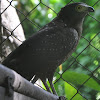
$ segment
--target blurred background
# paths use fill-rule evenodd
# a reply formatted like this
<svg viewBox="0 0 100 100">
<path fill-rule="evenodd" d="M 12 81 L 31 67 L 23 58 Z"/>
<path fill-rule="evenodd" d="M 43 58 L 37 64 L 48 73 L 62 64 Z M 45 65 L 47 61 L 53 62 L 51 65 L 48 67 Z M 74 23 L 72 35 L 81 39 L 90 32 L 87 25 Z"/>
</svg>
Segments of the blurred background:
<svg viewBox="0 0 100 100">
<path fill-rule="evenodd" d="M 78 2 L 83 2 L 91 6 L 95 9 L 95 12 L 94 13 L 90 13 L 85 19 L 83 27 L 83 33 L 81 39 L 77 48 L 70 58 L 68 58 L 66 62 L 59 66 L 55 73 L 54 80 L 54 85 L 58 94 L 59 95 L 63 95 L 70 100 L 100 100 L 100 0 L 13 0 L 12 3 L 13 6 L 16 7 L 16 10 L 20 20 L 26 39 L 30 37 L 33 33 L 34 34 L 41 28 L 48 23 L 57 16 L 57 14 L 60 10 L 63 7 L 67 4 L 69 3 Z"/>
</svg>

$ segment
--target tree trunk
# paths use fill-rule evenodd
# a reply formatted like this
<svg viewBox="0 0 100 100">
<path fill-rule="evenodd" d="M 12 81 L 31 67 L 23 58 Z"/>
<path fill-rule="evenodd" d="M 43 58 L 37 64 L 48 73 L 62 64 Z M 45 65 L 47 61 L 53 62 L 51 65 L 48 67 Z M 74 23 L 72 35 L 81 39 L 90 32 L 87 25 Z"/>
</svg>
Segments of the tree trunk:
<svg viewBox="0 0 100 100">
<path fill-rule="evenodd" d="M 10 5 L 9 1 L 5 0 L 1 0 L 0 4 L 1 6 L 1 13 L 0 20 L 1 18 L 0 26 L 1 24 L 0 31 L 0 62 L 2 62 L 6 56 L 10 53 L 17 47 L 25 40 L 24 32 L 22 27 L 20 23 L 20 21 L 15 8 L 11 6 L 12 5 L 12 2 L 11 5 Z"/>
</svg>

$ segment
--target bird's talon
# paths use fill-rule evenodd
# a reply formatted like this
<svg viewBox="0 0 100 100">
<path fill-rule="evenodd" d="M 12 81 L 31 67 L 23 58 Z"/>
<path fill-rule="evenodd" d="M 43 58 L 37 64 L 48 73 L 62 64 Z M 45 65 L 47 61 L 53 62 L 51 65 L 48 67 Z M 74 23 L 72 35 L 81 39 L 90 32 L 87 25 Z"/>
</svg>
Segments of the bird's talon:
<svg viewBox="0 0 100 100">
<path fill-rule="evenodd" d="M 66 98 L 64 96 L 60 96 L 58 100 L 66 100 Z"/>
</svg>

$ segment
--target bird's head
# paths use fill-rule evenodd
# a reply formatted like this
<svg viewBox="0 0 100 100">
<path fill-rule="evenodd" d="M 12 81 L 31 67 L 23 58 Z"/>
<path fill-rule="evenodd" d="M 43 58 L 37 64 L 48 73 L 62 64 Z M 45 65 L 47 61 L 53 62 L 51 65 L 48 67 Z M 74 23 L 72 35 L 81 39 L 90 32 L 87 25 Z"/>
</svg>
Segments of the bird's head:
<svg viewBox="0 0 100 100">
<path fill-rule="evenodd" d="M 90 12 L 94 12 L 94 11 L 93 7 L 87 5 L 87 4 L 80 2 L 77 3 L 72 3 L 67 5 L 61 9 L 61 10 L 58 14 L 58 16 L 64 19 L 65 20 L 71 21 L 72 20 L 73 21 L 78 20 L 76 21 L 81 20 Z"/>
<path fill-rule="evenodd" d="M 82 31 L 82 24 L 85 16 L 90 12 L 94 12 L 94 8 L 90 6 L 87 5 L 87 4 L 80 2 L 76 3 L 67 4 L 65 7 L 64 6 L 58 14 L 58 18 L 61 18 L 67 25 L 75 28 L 75 30 L 76 28 L 79 33 L 83 32 Z"/>
</svg>

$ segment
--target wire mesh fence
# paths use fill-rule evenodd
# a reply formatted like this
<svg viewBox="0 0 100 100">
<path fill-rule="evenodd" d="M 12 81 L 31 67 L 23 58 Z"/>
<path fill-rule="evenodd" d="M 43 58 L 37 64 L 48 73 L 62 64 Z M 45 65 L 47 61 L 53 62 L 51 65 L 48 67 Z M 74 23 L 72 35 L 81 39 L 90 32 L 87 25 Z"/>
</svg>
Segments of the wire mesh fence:
<svg viewBox="0 0 100 100">
<path fill-rule="evenodd" d="M 81 39 L 77 48 L 77 49 L 68 60 L 57 69 L 55 73 L 56 80 L 54 82 L 56 88 L 59 95 L 63 95 L 67 94 L 68 95 L 68 92 L 71 92 L 72 94 L 69 93 L 70 95 L 70 100 L 77 100 L 79 99 L 75 99 L 79 96 L 80 96 L 80 99 L 79 100 L 85 100 L 83 99 L 90 100 L 95 100 L 95 99 L 99 100 L 100 98 L 99 99 L 100 93 L 99 95 L 100 87 L 100 67 L 99 63 L 100 59 L 100 21 L 94 16 L 90 14 L 88 14 L 86 21 L 88 22 L 84 22 L 84 28 L 83 33 L 85 34 L 82 34 Z M 46 4 L 41 0 L 36 0 L 35 2 L 35 6 L 31 9 L 28 8 L 28 3 L 27 6 L 28 12 L 29 13 L 25 14 L 23 9 L 23 11 L 21 11 L 20 6 L 14 6 L 13 3 L 14 0 L 8 1 L 10 0 L 7 0 L 7 1 L 9 5 L 1 12 L 1 17 L 9 7 L 11 7 L 15 8 L 18 13 L 19 16 L 21 16 L 21 20 L 19 24 L 14 28 L 10 30 L 9 28 L 4 26 L 3 22 L 1 22 L 1 28 L 0 49 L 0 53 L 1 59 L 0 57 L 1 62 L 5 59 L 8 54 L 8 52 L 6 56 L 4 50 L 6 47 L 7 46 L 9 49 L 9 44 L 7 44 L 6 41 L 9 40 L 11 41 L 10 37 L 14 37 L 12 38 L 19 40 L 17 41 L 23 42 L 23 38 L 22 40 L 12 33 L 22 24 L 22 26 L 27 23 L 27 27 L 28 28 L 32 28 L 30 31 L 30 33 L 34 33 L 40 29 L 44 23 L 44 21 L 38 21 L 40 20 L 36 18 L 39 17 L 31 14 L 34 13 L 37 11 L 38 8 L 38 12 L 36 13 L 42 12 L 42 14 L 45 14 L 47 10 L 51 10 L 48 12 L 53 12 L 46 15 L 48 16 L 46 17 L 51 18 L 48 22 L 54 18 L 52 17 L 54 14 L 54 17 L 57 16 L 57 12 L 50 6 L 47 4 Z M 94 7 L 100 4 L 100 0 L 97 0 L 93 2 L 92 7 Z M 77 2 L 77 0 L 72 0 L 68 1 L 65 2 L 67 2 L 66 4 Z M 25 30 L 26 27 L 25 26 L 24 28 L 25 35 L 28 32 L 26 31 Z M 10 47 L 11 49 L 11 51 L 9 53 L 13 50 L 12 48 L 14 48 L 15 49 L 17 46 L 14 47 Z M 96 13 L 94 14 L 98 14 L 98 9 L 96 9 Z M 31 19 L 33 16 L 35 20 L 31 20 Z M 28 27 L 31 23 L 32 27 Z M 6 30 L 7 32 L 8 33 L 4 34 Z M 39 23 L 43 23 L 42 25 L 40 24 L 39 26 Z M 44 10 L 40 10 L 42 9 L 43 6 Z M 95 23 L 96 26 L 92 25 Z M 92 33 L 93 30 L 97 30 L 95 31 Z M 93 35 L 88 35 L 88 34 L 92 34 Z M 88 30 L 88 26 L 90 30 Z M 29 33 L 27 37 L 30 35 Z M 61 85 L 62 87 L 58 86 Z M 99 16 L 100 18 L 100 15 L 98 15 Z M 43 19 L 46 21 L 44 18 Z M 91 25 L 88 24 L 90 23 Z M 13 46 L 12 42 L 11 43 Z M 6 51 L 7 52 L 10 50 Z M 62 90 L 65 89 L 64 91 Z M 41 8 L 40 6 L 41 4 Z M 29 22 L 30 24 L 28 24 Z M 98 30 L 97 28 L 98 26 Z M 6 46 L 5 45 L 6 42 Z M 63 65 L 63 69 L 62 67 Z M 60 68 L 60 72 L 59 70 Z M 99 9 L 100 11 L 100 8 Z M 91 21 L 93 22 L 90 22 Z M 71 90 L 73 91 L 70 91 Z M 81 98 L 82 96 L 82 99 Z"/>
</svg>

